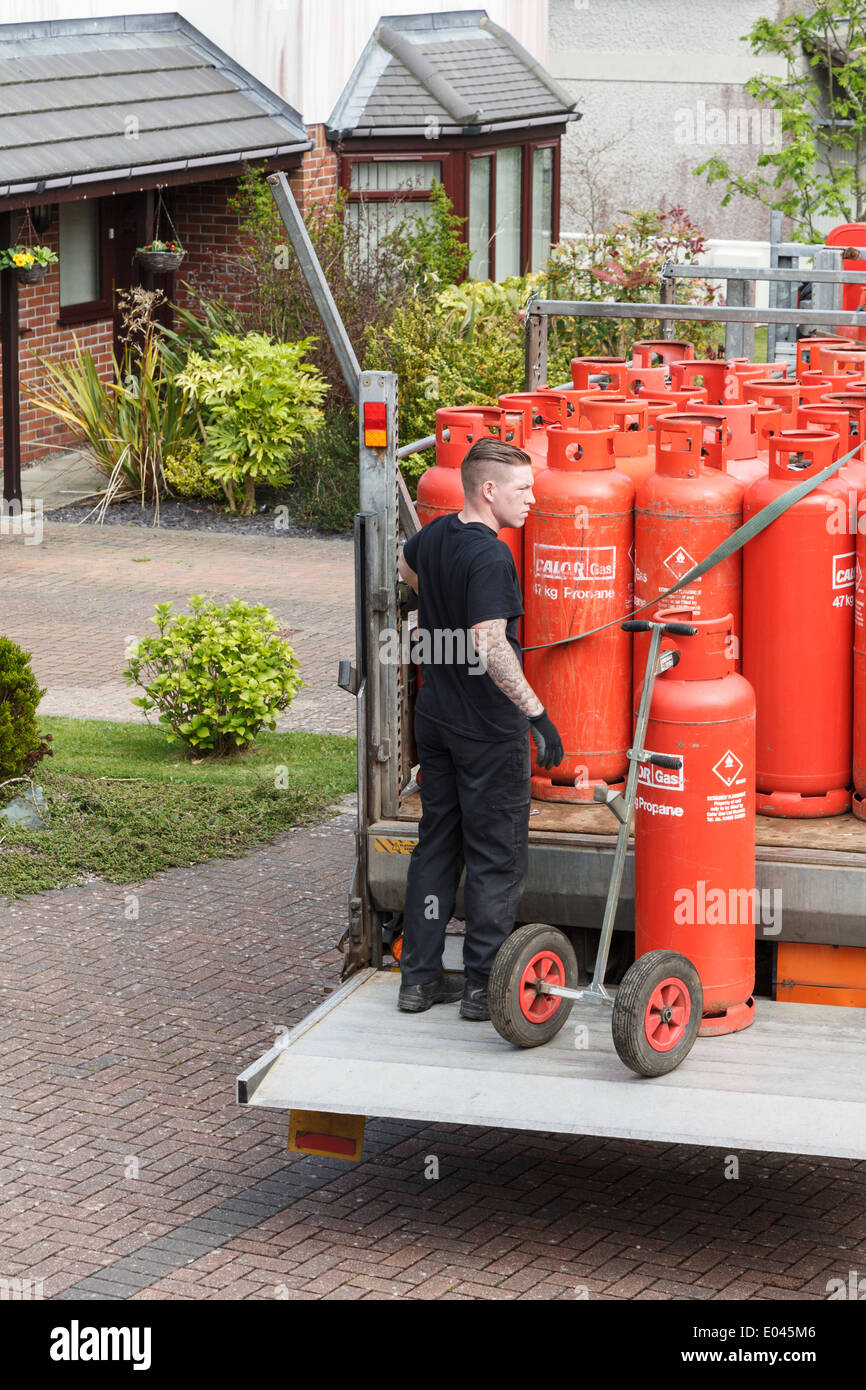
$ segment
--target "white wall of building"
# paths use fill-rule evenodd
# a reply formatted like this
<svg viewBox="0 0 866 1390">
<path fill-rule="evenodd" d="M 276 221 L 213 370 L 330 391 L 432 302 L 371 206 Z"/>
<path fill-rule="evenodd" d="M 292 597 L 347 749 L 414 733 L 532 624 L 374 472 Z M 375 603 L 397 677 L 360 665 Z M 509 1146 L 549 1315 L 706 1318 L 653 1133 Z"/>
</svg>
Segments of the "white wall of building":
<svg viewBox="0 0 866 1390">
<path fill-rule="evenodd" d="M 622 208 L 682 206 L 717 247 L 727 244 L 723 259 L 731 262 L 733 242 L 760 243 L 769 235 L 769 213 L 764 204 L 736 197 L 725 210 L 720 205 L 724 184 L 709 184 L 693 170 L 716 151 L 740 172 L 751 173 L 776 133 L 771 110 L 760 111 L 743 87 L 749 76 L 762 71 L 784 76 L 785 66 L 775 55 L 756 56 L 743 38 L 760 16 L 783 17 L 799 0 L 602 0 L 549 0 L 548 68 L 578 100 L 583 119 L 570 128 L 563 145 L 562 226 L 564 233 L 584 231 L 591 216 L 593 183 L 602 226 L 611 222 Z"/>
<path fill-rule="evenodd" d="M 0 23 L 177 11 L 245 68 L 298 109 L 307 123 L 325 122 L 380 17 L 387 15 L 482 9 L 507 29 L 542 62 L 546 61 L 548 0 L 173 0 L 33 0 L 0 0 Z"/>
</svg>

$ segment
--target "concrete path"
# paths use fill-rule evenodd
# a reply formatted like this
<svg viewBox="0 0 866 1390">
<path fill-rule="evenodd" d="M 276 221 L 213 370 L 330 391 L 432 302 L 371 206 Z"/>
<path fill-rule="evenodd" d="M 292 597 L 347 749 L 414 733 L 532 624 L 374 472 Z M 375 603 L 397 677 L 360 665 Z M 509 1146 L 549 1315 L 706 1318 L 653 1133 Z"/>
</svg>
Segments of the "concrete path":
<svg viewBox="0 0 866 1390">
<path fill-rule="evenodd" d="M 95 468 L 86 451 L 74 449 L 47 454 L 32 466 L 25 467 L 22 472 L 22 495 L 31 508 L 41 503 L 42 512 L 73 505 L 77 502 L 93 498 L 105 488 L 106 477 Z"/>
<path fill-rule="evenodd" d="M 354 657 L 353 548 L 349 539 L 300 539 L 283 536 L 246 536 L 143 528 L 45 523 L 40 543 L 34 537 L 0 533 L 0 631 L 31 652 L 35 674 L 47 692 L 39 709 L 47 714 L 127 720 L 144 718 L 130 700 L 141 691 L 127 686 L 121 675 L 129 642 L 153 630 L 149 620 L 156 604 L 172 600 L 180 610 L 194 594 L 266 604 L 284 625 L 306 680 L 279 728 L 355 734 L 355 700 L 336 686 L 339 658 Z"/>
</svg>

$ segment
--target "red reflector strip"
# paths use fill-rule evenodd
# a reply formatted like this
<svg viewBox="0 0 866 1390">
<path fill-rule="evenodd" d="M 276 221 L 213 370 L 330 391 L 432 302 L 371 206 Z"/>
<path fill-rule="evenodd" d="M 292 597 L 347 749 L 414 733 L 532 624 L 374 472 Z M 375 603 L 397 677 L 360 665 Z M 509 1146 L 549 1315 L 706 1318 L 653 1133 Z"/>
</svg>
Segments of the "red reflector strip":
<svg viewBox="0 0 866 1390">
<path fill-rule="evenodd" d="M 371 448 L 383 448 L 387 446 L 387 406 L 385 402 L 373 402 L 364 403 L 364 430 L 365 446 Z"/>
<path fill-rule="evenodd" d="M 297 1146 L 352 1156 L 356 1153 L 357 1145 L 356 1140 L 328 1134 L 322 1134 L 311 1132 L 299 1132 L 296 1137 L 295 1142 Z"/>
</svg>

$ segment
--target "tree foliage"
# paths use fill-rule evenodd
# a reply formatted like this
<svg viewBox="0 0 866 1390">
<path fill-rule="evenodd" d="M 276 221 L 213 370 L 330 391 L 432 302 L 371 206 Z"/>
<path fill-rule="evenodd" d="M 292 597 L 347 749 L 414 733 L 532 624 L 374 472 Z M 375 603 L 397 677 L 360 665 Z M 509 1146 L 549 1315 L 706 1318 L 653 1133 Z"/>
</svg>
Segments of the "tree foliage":
<svg viewBox="0 0 866 1390">
<path fill-rule="evenodd" d="M 755 54 L 773 54 L 786 60 L 786 76 L 755 75 L 746 82 L 745 89 L 757 102 L 770 104 L 780 116 L 782 143 L 760 153 L 754 174 L 737 173 L 720 154 L 714 154 L 694 171 L 713 183 L 721 180 L 725 185 L 721 206 L 726 207 L 735 195 L 758 199 L 793 219 L 798 233 L 812 243 L 823 239 L 815 221 L 824 215 L 846 220 L 862 220 L 866 198 L 864 135 L 866 131 L 866 4 L 861 0 L 817 0 L 807 11 L 791 14 L 780 21 L 759 18 L 746 38 Z"/>
</svg>

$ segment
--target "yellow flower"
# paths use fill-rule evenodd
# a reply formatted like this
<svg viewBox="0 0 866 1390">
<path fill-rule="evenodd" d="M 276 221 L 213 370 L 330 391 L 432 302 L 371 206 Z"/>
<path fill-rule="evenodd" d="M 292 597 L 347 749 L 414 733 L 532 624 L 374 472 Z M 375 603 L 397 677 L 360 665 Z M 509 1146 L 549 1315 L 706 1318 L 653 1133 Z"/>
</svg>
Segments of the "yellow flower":
<svg viewBox="0 0 866 1390">
<path fill-rule="evenodd" d="M 28 267 L 35 263 L 35 258 L 30 252 L 20 252 L 13 255 L 13 261 L 16 266 L 22 268 Z"/>
</svg>

